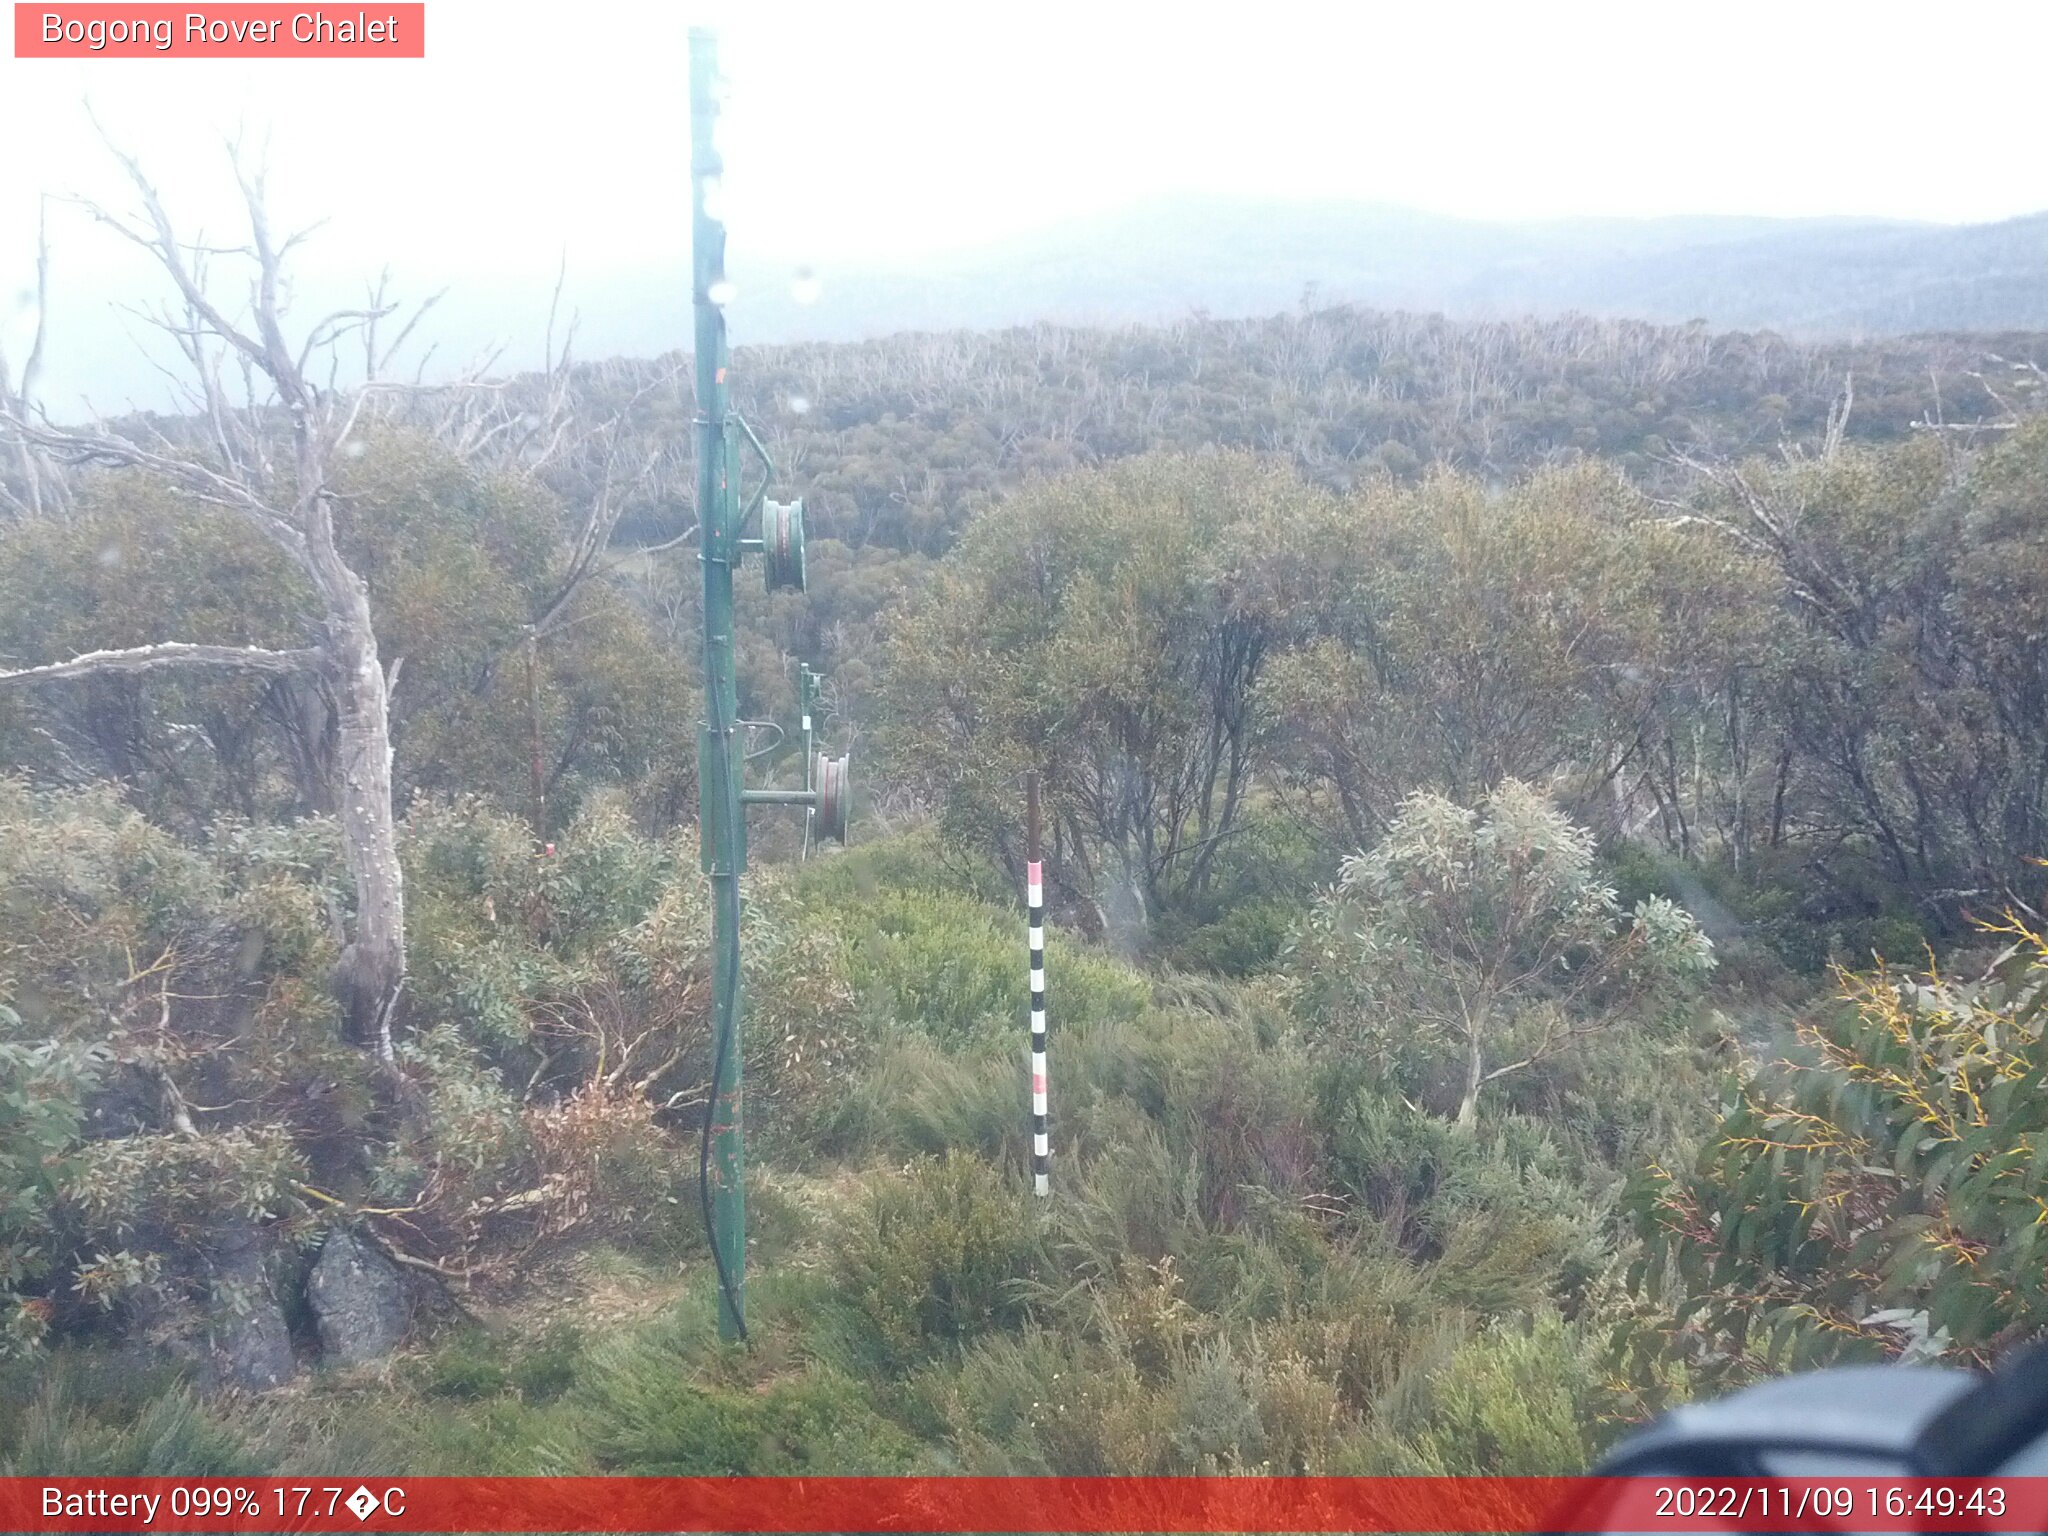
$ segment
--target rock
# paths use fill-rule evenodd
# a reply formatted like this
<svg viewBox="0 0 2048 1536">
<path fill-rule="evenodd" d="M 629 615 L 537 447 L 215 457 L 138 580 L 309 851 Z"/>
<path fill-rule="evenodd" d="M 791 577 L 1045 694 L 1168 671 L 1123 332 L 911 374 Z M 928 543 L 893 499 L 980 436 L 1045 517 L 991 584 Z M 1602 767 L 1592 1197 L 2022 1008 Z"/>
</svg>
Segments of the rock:
<svg viewBox="0 0 2048 1536">
<path fill-rule="evenodd" d="M 292 1377 L 295 1367 L 288 1327 L 269 1270 L 264 1237 L 252 1226 L 240 1225 L 228 1229 L 216 1243 L 210 1288 L 211 1311 L 209 1325 L 215 1371 L 221 1385 L 261 1391 L 282 1385 Z"/>
<path fill-rule="evenodd" d="M 118 1355 L 124 1366 L 139 1373 L 158 1371 L 168 1367 L 187 1377 L 202 1392 L 212 1392 L 219 1384 L 207 1311 L 176 1284 L 139 1287 L 126 1295 L 121 1303 L 122 1325 Z"/>
<path fill-rule="evenodd" d="M 383 1358 L 401 1343 L 409 1322 L 409 1307 L 402 1277 L 384 1253 L 338 1226 L 328 1233 L 308 1281 L 308 1294 L 324 1356 L 335 1363 L 351 1364 Z"/>
</svg>

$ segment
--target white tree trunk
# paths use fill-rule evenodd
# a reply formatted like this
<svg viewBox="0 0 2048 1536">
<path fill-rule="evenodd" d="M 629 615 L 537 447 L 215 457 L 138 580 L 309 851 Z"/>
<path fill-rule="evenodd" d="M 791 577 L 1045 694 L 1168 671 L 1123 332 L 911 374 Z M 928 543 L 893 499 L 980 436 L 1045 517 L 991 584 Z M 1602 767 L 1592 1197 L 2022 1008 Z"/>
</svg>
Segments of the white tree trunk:
<svg viewBox="0 0 2048 1536">
<path fill-rule="evenodd" d="M 1456 1120 L 1458 1127 L 1470 1129 L 1476 1125 L 1477 1100 L 1485 1078 L 1485 1069 L 1483 1056 L 1481 1019 L 1475 1019 L 1468 1023 L 1466 1035 L 1467 1051 L 1466 1081 Z"/>
</svg>

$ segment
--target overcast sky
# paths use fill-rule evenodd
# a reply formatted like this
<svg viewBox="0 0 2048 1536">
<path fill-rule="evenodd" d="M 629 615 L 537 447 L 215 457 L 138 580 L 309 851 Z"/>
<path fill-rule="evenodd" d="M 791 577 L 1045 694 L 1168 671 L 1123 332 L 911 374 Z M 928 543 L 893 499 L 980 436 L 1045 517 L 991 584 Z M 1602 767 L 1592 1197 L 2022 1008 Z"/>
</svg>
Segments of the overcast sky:
<svg viewBox="0 0 2048 1536">
<path fill-rule="evenodd" d="M 1989 220 L 2048 207 L 2048 179 L 2035 152 L 2048 8 L 2042 0 L 1910 6 L 1890 0 L 1456 4 L 1448 0 L 1266 0 L 1254 6 L 1127 0 L 1064 3 L 624 3 L 620 0 L 429 0 L 425 61 L 0 60 L 0 324 L 27 277 L 39 191 L 121 197 L 80 105 L 88 96 L 114 138 L 137 149 L 186 223 L 224 232 L 233 223 L 221 136 L 268 137 L 278 222 L 330 221 L 306 259 L 310 282 L 389 266 L 412 294 L 453 281 L 538 317 L 565 249 L 573 291 L 624 269 L 686 260 L 686 32 L 692 19 L 721 24 L 732 92 L 724 136 L 733 244 L 797 262 L 905 261 L 1152 196 L 1183 192 L 1374 200 L 1481 218 L 1704 213 L 1881 215 L 1948 221 Z M 103 234 L 60 212 L 54 228 L 59 310 L 127 289 L 133 271 Z"/>
</svg>

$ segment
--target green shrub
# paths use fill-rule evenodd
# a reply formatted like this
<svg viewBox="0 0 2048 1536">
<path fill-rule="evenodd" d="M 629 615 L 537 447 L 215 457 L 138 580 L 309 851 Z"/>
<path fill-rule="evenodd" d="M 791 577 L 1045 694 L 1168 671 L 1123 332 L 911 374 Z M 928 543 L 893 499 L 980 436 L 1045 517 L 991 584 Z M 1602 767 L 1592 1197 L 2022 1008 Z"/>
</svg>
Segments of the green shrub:
<svg viewBox="0 0 2048 1536">
<path fill-rule="evenodd" d="M 1443 1302 L 1490 1317 L 1522 1313 L 1546 1301 L 1570 1300 L 1582 1292 L 1605 1261 L 1600 1220 L 1586 1190 L 1587 1172 L 1571 1163 L 1542 1124 L 1512 1115 L 1473 1130 L 1460 1128 L 1367 1089 L 1359 1090 L 1331 1119 L 1331 1165 L 1338 1186 L 1411 1257 L 1430 1263 L 1433 1287 Z"/>
<path fill-rule="evenodd" d="M 1183 1474 L 1208 1475 L 1256 1469 L 1265 1458 L 1266 1436 L 1259 1405 L 1260 1387 L 1257 1369 L 1238 1359 L 1226 1339 L 1217 1339 L 1183 1362 L 1166 1395 L 1167 1418 L 1173 1470 Z"/>
<path fill-rule="evenodd" d="M 823 1474 L 875 1475 L 912 1470 L 917 1448 L 903 1431 L 875 1410 L 872 1388 L 831 1368 L 811 1367 L 772 1381 L 711 1381 L 680 1344 L 682 1318 L 662 1328 L 641 1331 L 604 1343 L 589 1354 L 561 1405 L 582 1429 L 581 1439 L 596 1470 L 627 1475 L 772 1475 L 809 1471 Z M 704 1335 L 712 1331 L 709 1313 L 690 1319 Z"/>
<path fill-rule="evenodd" d="M 528 1404 L 553 1403 L 572 1385 L 585 1344 L 581 1334 L 571 1325 L 558 1321 L 537 1337 L 520 1342 L 478 1326 L 465 1326 L 447 1337 L 406 1375 L 417 1381 L 419 1392 L 430 1398 L 474 1403 L 516 1392 Z"/>
<path fill-rule="evenodd" d="M 40 1340 L 47 1326 L 49 1306 L 38 1297 L 31 1299 L 64 1256 L 57 1250 L 62 1239 L 56 1228 L 58 1204 L 77 1171 L 77 1141 L 84 1099 L 95 1084 L 101 1063 L 96 1053 L 51 1042 L 31 1045 L 0 1038 L 0 1356 Z M 0 1006 L 0 1037 L 19 1029 L 19 1020 L 10 1009 Z"/>
<path fill-rule="evenodd" d="M 934 1391 L 965 1469 L 976 1473 L 1093 1476 L 1160 1474 L 1170 1467 L 1168 1411 L 1163 1397 L 1146 1386 L 1131 1359 L 1115 1351 L 1080 1342 L 1069 1334 L 1032 1331 L 982 1340 L 963 1357 L 957 1374 Z"/>
<path fill-rule="evenodd" d="M 336 1399 L 305 1404 L 307 1411 L 274 1425 L 264 1444 L 275 1446 L 274 1457 L 296 1475 L 348 1476 L 368 1465 L 400 1476 L 531 1476 L 584 1474 L 594 1470 L 582 1441 L 582 1426 L 558 1404 L 534 1408 L 513 1393 L 500 1392 L 474 1399 L 394 1397 L 372 1384 Z"/>
<path fill-rule="evenodd" d="M 1487 1086 L 1586 1045 L 1590 1035 L 1657 1022 L 1702 983 L 1714 964 L 1712 946 L 1689 913 L 1658 896 L 1625 911 L 1598 862 L 1591 833 L 1573 824 L 1542 789 L 1507 778 L 1471 808 L 1424 790 L 1412 793 L 1376 847 L 1345 860 L 1337 887 L 1316 901 L 1294 944 L 1294 966 L 1311 1034 L 1332 1052 L 1364 1062 L 1430 1108 L 1454 1108 L 1460 1124 L 1474 1124 Z"/>
<path fill-rule="evenodd" d="M 215 960 L 222 893 L 217 873 L 205 860 L 147 822 L 107 787 L 74 792 L 35 792 L 17 780 L 0 777 L 0 995 L 33 1038 L 63 1037 L 82 1043 L 104 1037 L 109 1012 L 126 1011 L 136 990 L 128 979 L 163 958 L 180 967 Z"/>
<path fill-rule="evenodd" d="M 940 839 L 933 828 L 924 827 L 900 835 L 876 839 L 803 864 L 797 885 L 806 902 L 822 907 L 859 906 L 886 892 L 915 891 L 967 898 L 996 906 L 1021 901 L 1021 892 L 991 861 Z"/>
<path fill-rule="evenodd" d="M 444 1343 L 429 1358 L 422 1373 L 421 1388 L 428 1396 L 473 1400 L 494 1397 L 506 1391 L 512 1380 L 505 1361 L 503 1345 L 480 1326 L 461 1329 Z"/>
<path fill-rule="evenodd" d="M 1424 1272 L 1381 1244 L 1365 1243 L 1333 1250 L 1300 1288 L 1287 1315 L 1261 1333 L 1274 1355 L 1300 1360 L 1317 1380 L 1329 1383 L 1347 1417 L 1363 1416 L 1394 1382 L 1443 1309 Z"/>
<path fill-rule="evenodd" d="M 1055 1246 L 1054 1275 L 1104 1277 L 1116 1275 L 1127 1258 L 1152 1263 L 1171 1255 L 1184 1232 L 1199 1227 L 1200 1177 L 1190 1155 L 1175 1150 L 1160 1127 L 1128 1100 L 1110 1100 L 1093 1116 L 1094 1144 L 1055 1151 L 1053 1175 L 1059 1194 L 1048 1214 L 1048 1238 Z"/>
<path fill-rule="evenodd" d="M 1430 1205 L 1453 1165 L 1475 1150 L 1470 1138 L 1461 1137 L 1455 1128 L 1396 1097 L 1368 1088 L 1360 1088 L 1326 1112 L 1331 1169 L 1337 1187 L 1353 1202 L 1354 1209 L 1375 1219 L 1402 1250 L 1417 1256 L 1430 1256 L 1435 1242 Z"/>
<path fill-rule="evenodd" d="M 1152 949 L 1161 960 L 1176 967 L 1238 978 L 1260 974 L 1279 964 L 1299 910 L 1292 902 L 1274 899 L 1254 899 L 1231 905 L 1214 920 L 1197 924 L 1163 919 L 1155 928 Z"/>
<path fill-rule="evenodd" d="M 1323 1151 L 1315 1126 L 1310 1064 L 1293 1050 L 1260 1051 L 1241 1040 L 1196 1062 L 1176 1081 L 1169 1098 L 1169 1123 L 1184 1127 L 1191 1135 L 1201 1176 L 1201 1209 L 1205 1222 L 1228 1227 L 1288 1206 L 1321 1187 Z"/>
<path fill-rule="evenodd" d="M 558 839 L 556 857 L 538 860 L 548 937 L 555 948 L 571 954 L 608 945 L 651 910 L 682 863 L 673 848 L 637 833 L 621 793 L 602 792 L 592 795 Z"/>
<path fill-rule="evenodd" d="M 1337 1382 L 1302 1357 L 1286 1356 L 1264 1362 L 1257 1381 L 1257 1411 L 1264 1438 L 1263 1471 L 1283 1475 L 1320 1475 L 1329 1468 L 1349 1419 Z"/>
<path fill-rule="evenodd" d="M 783 1163 L 802 1163 L 822 1149 L 847 1097 L 847 1084 L 861 1076 L 874 1052 L 875 1032 L 859 1017 L 845 950 L 836 933 L 797 897 L 784 871 L 763 871 L 751 880 L 742 935 L 742 960 L 746 981 L 746 1066 L 752 1147 Z M 703 884 L 692 871 L 684 876 L 694 897 Z"/>
<path fill-rule="evenodd" d="M 952 1152 L 942 1158 L 919 1160 L 905 1174 L 875 1177 L 865 1195 L 840 1223 L 832 1259 L 843 1291 L 865 1315 L 892 1362 L 902 1368 L 1021 1316 L 1019 1282 L 1029 1278 L 1036 1258 L 1029 1198 L 979 1158 Z"/>
<path fill-rule="evenodd" d="M 1156 918 L 1148 948 L 1157 959 L 1180 969 L 1243 979 L 1273 969 L 1281 960 L 1289 934 L 1314 890 L 1334 875 L 1334 863 L 1326 846 L 1294 818 L 1258 806 L 1241 817 L 1232 836 L 1219 846 L 1203 890 L 1177 893 L 1173 904 Z"/>
<path fill-rule="evenodd" d="M 959 1148 L 992 1159 L 1023 1151 L 1029 1088 L 1024 1043 L 988 1041 L 950 1052 L 920 1033 L 890 1028 L 873 1048 L 870 1066 L 834 1108 L 823 1144 L 847 1157 L 877 1152 L 894 1156 L 938 1154 Z"/>
<path fill-rule="evenodd" d="M 871 1017 L 897 1020 L 947 1043 L 1022 1035 L 1029 1023 L 1023 912 L 1007 915 L 988 905 L 922 891 L 889 891 L 853 908 L 840 908 L 853 986 Z M 1061 1028 L 1138 1015 L 1150 1002 L 1150 985 L 1141 975 L 1054 932 L 1048 935 L 1046 960 L 1051 1011 Z"/>
<path fill-rule="evenodd" d="M 1735 914 L 1747 941 L 1766 950 L 1785 966 L 1806 977 L 1823 976 L 1830 964 L 1864 967 L 1878 954 L 1893 963 L 1914 963 L 1924 954 L 1930 941 L 1940 946 L 1964 937 L 1968 929 L 1940 907 L 1919 904 L 1887 858 L 1866 844 L 1854 840 L 1830 850 L 1821 868 L 1809 847 L 1798 844 L 1756 850 L 1740 877 L 1722 863 L 1708 862 L 1697 870 L 1698 879 Z"/>
<path fill-rule="evenodd" d="M 1503 1324 L 1474 1334 L 1436 1358 L 1422 1357 L 1381 1402 L 1374 1429 L 1384 1440 L 1372 1471 L 1410 1475 L 1538 1476 L 1582 1473 L 1601 1449 L 1593 1419 L 1602 1395 L 1592 1353 L 1578 1332 L 1551 1313 L 1528 1324 Z"/>
<path fill-rule="evenodd" d="M 2040 1259 L 2048 1165 L 2048 1107 L 2043 1050 L 2048 1031 L 2048 936 L 2011 915 L 1986 930 L 2010 942 L 1984 974 L 1968 979 L 1896 969 L 1837 973 L 1838 998 L 1808 1011 L 1778 1058 L 1728 1082 L 1721 1121 L 1690 1168 L 1653 1165 L 1632 1182 L 1628 1201 L 1647 1251 L 1631 1272 L 1639 1293 L 1663 1314 L 1633 1338 L 1633 1374 L 1646 1375 L 1659 1357 L 1683 1358 L 1710 1383 L 1858 1358 L 1988 1365 L 2017 1340 L 2037 1336 L 2048 1322 L 2048 1284 Z"/>
</svg>

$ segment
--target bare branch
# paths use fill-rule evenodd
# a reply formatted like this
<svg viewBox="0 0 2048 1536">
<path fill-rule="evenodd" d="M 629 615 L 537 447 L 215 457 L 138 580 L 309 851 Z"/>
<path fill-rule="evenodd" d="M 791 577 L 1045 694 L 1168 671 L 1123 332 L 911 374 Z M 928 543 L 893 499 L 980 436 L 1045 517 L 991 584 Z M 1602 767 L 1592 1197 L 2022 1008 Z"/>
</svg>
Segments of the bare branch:
<svg viewBox="0 0 2048 1536">
<path fill-rule="evenodd" d="M 312 383 L 305 370 L 318 352 L 335 358 L 343 339 L 361 332 L 374 359 L 374 327 L 389 311 L 378 293 L 365 308 L 335 311 L 316 322 L 297 351 L 284 338 L 285 259 L 307 232 L 273 240 L 260 163 L 252 170 L 232 147 L 230 157 L 249 221 L 250 245 L 238 252 L 256 266 L 246 320 L 232 321 L 210 295 L 208 261 L 216 248 L 181 241 L 139 161 L 108 140 L 107 148 L 141 196 L 145 219 L 132 223 L 87 205 L 95 217 L 147 252 L 173 283 L 180 300 L 152 319 L 177 345 L 194 374 L 193 423 L 170 434 L 147 419 L 64 430 L 21 400 L 0 397 L 0 439 L 47 453 L 57 463 L 137 468 L 151 472 L 192 500 L 233 510 L 296 561 L 319 597 L 322 645 L 293 651 L 174 642 L 94 652 L 63 662 L 0 671 L 0 683 L 29 683 L 194 665 L 277 676 L 320 668 L 338 698 L 338 750 L 328 771 L 357 900 L 354 922 L 334 978 L 350 1035 L 389 1067 L 405 974 L 404 880 L 392 807 L 389 698 L 400 668 L 382 669 L 367 585 L 336 544 L 332 456 L 363 403 Z M 242 399 L 228 400 L 221 365 L 232 356 L 242 374 Z"/>
<path fill-rule="evenodd" d="M 40 378 L 47 329 L 48 297 L 49 247 L 47 229 L 47 198 L 39 207 L 38 248 L 36 266 L 36 285 L 37 323 L 20 382 L 19 395 L 23 402 L 33 401 Z"/>
<path fill-rule="evenodd" d="M 34 300 L 36 307 L 35 325 L 18 387 L 10 381 L 10 368 L 4 353 L 0 350 L 0 418 L 32 411 L 41 374 L 49 312 L 48 299 L 49 250 L 46 197 L 40 205 Z M 44 511 L 46 488 L 53 500 L 63 501 L 63 481 L 44 464 L 32 445 L 21 440 L 16 444 L 22 487 L 18 496 L 0 481 L 0 505 L 12 506 L 19 513 L 37 517 Z"/>
<path fill-rule="evenodd" d="M 611 534 L 623 512 L 627 492 L 618 491 L 614 483 L 615 454 L 608 454 L 603 467 L 603 482 L 593 500 L 572 551 L 569 567 L 555 594 L 533 626 L 537 635 L 544 635 L 565 610 L 607 546 Z M 648 481 L 659 458 L 658 451 L 649 454 L 631 481 L 629 489 L 637 489 Z"/>
<path fill-rule="evenodd" d="M 562 251 L 558 267 L 558 277 L 552 294 L 545 334 L 543 373 L 553 376 L 557 371 L 553 342 L 556 323 L 566 277 L 566 245 Z M 573 319 L 570 334 L 565 337 L 561 361 L 561 371 L 566 374 L 573 342 Z"/>
<path fill-rule="evenodd" d="M 92 652 L 62 662 L 0 672 L 0 685 L 39 682 L 113 673 L 137 673 L 183 666 L 207 666 L 279 674 L 295 673 L 319 666 L 324 654 L 317 648 L 286 650 L 172 642 Z"/>
<path fill-rule="evenodd" d="M 419 304 L 391 344 L 380 353 L 376 349 L 373 331 L 369 347 L 370 365 L 365 383 L 373 382 L 381 378 L 395 356 L 404 346 L 417 326 L 449 291 L 444 287 L 428 297 Z"/>
<path fill-rule="evenodd" d="M 233 166 L 242 189 L 258 263 L 254 313 L 263 348 L 257 363 L 270 377 L 296 422 L 303 423 L 313 403 L 301 371 L 297 368 L 281 327 L 278 289 L 283 253 L 272 245 L 265 194 L 265 174 L 260 168 L 252 175 L 243 170 L 238 153 L 232 156 Z"/>
<path fill-rule="evenodd" d="M 66 463 L 142 468 L 163 476 L 195 499 L 241 512 L 304 566 L 309 566 L 310 554 L 304 534 L 242 478 L 214 470 L 168 451 L 152 449 L 102 428 L 85 433 L 52 428 L 43 423 L 0 417 L 0 429 L 31 443 Z"/>
<path fill-rule="evenodd" d="M 142 198 L 152 232 L 141 232 L 92 203 L 83 203 L 88 212 L 152 254 L 176 284 L 188 305 L 226 342 L 269 372 L 269 358 L 263 346 L 231 323 L 212 302 L 186 258 L 188 251 L 203 254 L 205 250 L 180 243 L 157 192 L 136 159 L 118 146 L 94 117 L 93 123 L 107 149 L 121 165 Z M 244 178 L 245 197 L 249 185 Z"/>
<path fill-rule="evenodd" d="M 395 306 L 337 310 L 325 316 L 308 329 L 294 366 L 302 375 L 309 365 L 312 354 L 322 346 L 331 344 L 356 331 L 368 328 L 393 311 Z"/>
</svg>

